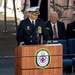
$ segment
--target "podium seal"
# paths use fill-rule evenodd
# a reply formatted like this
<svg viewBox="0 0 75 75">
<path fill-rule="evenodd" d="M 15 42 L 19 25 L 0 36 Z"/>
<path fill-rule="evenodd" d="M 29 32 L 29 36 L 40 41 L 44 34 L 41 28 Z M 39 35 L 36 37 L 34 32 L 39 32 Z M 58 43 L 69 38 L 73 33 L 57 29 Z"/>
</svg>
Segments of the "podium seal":
<svg viewBox="0 0 75 75">
<path fill-rule="evenodd" d="M 47 68 L 51 62 L 50 60 L 51 58 L 49 50 L 48 50 L 44 48 L 39 48 L 41 49 L 37 50 L 35 58 L 35 60 L 37 67 L 42 68 Z"/>
</svg>

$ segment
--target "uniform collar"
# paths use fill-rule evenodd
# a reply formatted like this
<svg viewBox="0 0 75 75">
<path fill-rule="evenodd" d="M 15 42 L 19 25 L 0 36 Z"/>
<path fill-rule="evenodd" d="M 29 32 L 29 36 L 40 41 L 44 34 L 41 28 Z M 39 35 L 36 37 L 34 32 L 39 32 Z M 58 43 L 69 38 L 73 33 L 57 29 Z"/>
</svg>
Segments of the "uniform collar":
<svg viewBox="0 0 75 75">
<path fill-rule="evenodd" d="M 35 20 L 32 20 L 29 18 L 29 19 L 32 24 L 32 21 L 34 21 L 34 25 L 35 24 Z"/>
</svg>

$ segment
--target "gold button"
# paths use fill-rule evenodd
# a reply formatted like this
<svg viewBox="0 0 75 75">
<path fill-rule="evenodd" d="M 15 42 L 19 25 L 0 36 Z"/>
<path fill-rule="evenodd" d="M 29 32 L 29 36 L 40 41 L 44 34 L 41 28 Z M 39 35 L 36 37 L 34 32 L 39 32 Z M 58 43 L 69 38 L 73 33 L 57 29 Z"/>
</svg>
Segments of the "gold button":
<svg viewBox="0 0 75 75">
<path fill-rule="evenodd" d="M 29 36 L 32 37 L 32 36 L 33 35 Z"/>
<path fill-rule="evenodd" d="M 32 40 L 29 41 L 32 42 Z"/>
</svg>

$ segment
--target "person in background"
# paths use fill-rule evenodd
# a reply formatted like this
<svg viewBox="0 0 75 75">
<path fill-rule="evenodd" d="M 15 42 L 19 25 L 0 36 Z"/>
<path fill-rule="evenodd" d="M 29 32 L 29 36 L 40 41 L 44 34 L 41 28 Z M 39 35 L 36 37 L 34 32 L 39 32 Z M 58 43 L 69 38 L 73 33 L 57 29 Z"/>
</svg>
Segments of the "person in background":
<svg viewBox="0 0 75 75">
<path fill-rule="evenodd" d="M 59 18 L 57 12 L 53 11 L 50 13 L 50 17 L 49 15 L 50 20 L 45 23 L 47 31 L 49 32 L 50 39 L 53 40 L 59 40 L 66 39 L 66 35 L 65 26 L 63 22 L 58 21 Z"/>
<path fill-rule="evenodd" d="M 34 6 L 36 7 L 31 7 L 26 10 L 28 13 L 29 11 L 29 17 L 21 21 L 20 22 L 19 26 L 17 30 L 16 41 L 17 39 L 18 45 L 29 45 L 40 44 L 44 43 L 41 41 L 43 40 L 42 37 L 43 35 L 43 38 L 48 42 L 46 43 L 50 43 L 50 38 L 48 33 L 44 25 L 44 21 L 42 19 L 38 18 L 39 13 L 40 14 L 39 10 L 39 6 Z"/>
<path fill-rule="evenodd" d="M 67 39 L 70 39 L 75 38 L 75 21 L 68 23 L 67 26 Z M 75 10 L 73 13 L 73 14 L 75 18 Z"/>
</svg>

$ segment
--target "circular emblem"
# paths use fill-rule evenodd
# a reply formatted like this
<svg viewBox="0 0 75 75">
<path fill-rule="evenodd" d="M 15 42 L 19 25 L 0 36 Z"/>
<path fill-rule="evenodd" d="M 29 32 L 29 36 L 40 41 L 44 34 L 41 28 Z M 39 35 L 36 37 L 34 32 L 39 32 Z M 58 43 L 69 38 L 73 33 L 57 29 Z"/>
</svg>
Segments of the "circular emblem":
<svg viewBox="0 0 75 75">
<path fill-rule="evenodd" d="M 45 67 L 49 66 L 50 62 L 50 55 L 49 50 L 45 49 L 46 48 L 42 48 L 40 49 L 36 52 L 36 56 L 35 60 L 36 64 L 39 68 L 47 68 Z"/>
</svg>

